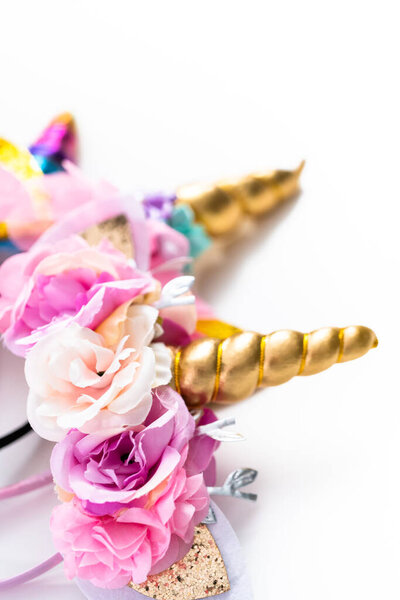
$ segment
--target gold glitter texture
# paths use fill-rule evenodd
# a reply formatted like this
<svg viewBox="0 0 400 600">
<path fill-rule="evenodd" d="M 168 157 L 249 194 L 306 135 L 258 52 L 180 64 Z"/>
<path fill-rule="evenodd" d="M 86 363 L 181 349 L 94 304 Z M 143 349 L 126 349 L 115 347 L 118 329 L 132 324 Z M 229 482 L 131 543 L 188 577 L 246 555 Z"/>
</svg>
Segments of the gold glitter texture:
<svg viewBox="0 0 400 600">
<path fill-rule="evenodd" d="M 106 220 L 96 225 L 90 227 L 80 234 L 87 241 L 89 245 L 97 245 L 104 238 L 108 239 L 114 246 L 116 248 L 122 252 L 129 258 L 134 258 L 134 250 L 129 223 L 125 215 L 122 214 Z"/>
<path fill-rule="evenodd" d="M 159 600 L 198 600 L 219 595 L 230 590 L 229 580 L 222 557 L 213 537 L 206 525 L 202 524 L 195 528 L 195 534 L 192 547 L 184 558 L 161 573 L 149 577 L 147 581 L 138 585 L 130 583 L 130 587 L 145 596 Z"/>
</svg>

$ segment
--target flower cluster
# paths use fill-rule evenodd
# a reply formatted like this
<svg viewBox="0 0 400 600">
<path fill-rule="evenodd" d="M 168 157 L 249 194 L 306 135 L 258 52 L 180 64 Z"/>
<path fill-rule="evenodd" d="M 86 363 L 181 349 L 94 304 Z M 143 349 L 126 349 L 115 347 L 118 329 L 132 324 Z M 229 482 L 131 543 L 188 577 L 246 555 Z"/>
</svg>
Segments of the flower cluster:
<svg viewBox="0 0 400 600">
<path fill-rule="evenodd" d="M 110 244 L 104 240 L 97 248 L 92 248 L 80 236 L 70 236 L 53 244 L 45 244 L 35 245 L 30 251 L 13 256 L 4 263 L 0 270 L 0 326 L 5 344 L 14 354 L 23 355 L 42 337 L 46 335 L 60 323 L 64 325 L 66 320 L 75 322 L 79 325 L 95 330 L 116 308 L 125 302 L 135 300 L 150 292 L 157 293 L 158 287 L 157 282 L 147 273 L 141 272 Z"/>
<path fill-rule="evenodd" d="M 195 307 L 186 301 L 179 305 L 179 294 L 189 294 L 185 277 L 175 285 L 170 279 L 180 274 L 179 260 L 187 251 L 187 241 L 164 223 L 137 229 L 133 204 L 128 215 L 135 247 L 135 260 L 128 258 L 104 238 L 97 246 L 91 246 L 78 234 L 83 228 L 94 224 L 94 206 L 98 212 L 97 221 L 114 215 L 121 199 L 106 187 L 86 199 L 84 184 L 78 196 L 79 174 L 62 172 L 43 179 L 41 186 L 54 185 L 54 199 L 71 184 L 71 197 L 82 199 L 26 251 L 9 258 L 0 266 L 0 330 L 5 344 L 13 353 L 26 357 L 25 372 L 29 388 L 27 407 L 29 421 L 39 435 L 56 443 L 51 460 L 52 472 L 61 503 L 52 512 L 51 527 L 56 547 L 63 555 L 67 576 L 88 579 L 95 585 L 106 588 L 118 588 L 131 582 L 141 583 L 151 574 L 163 570 L 185 555 L 192 543 L 194 528 L 209 512 L 209 498 L 206 486 L 215 484 L 214 452 L 218 442 L 198 432 L 197 427 L 182 398 L 168 386 L 171 379 L 171 355 L 165 343 L 172 339 L 190 339 L 196 323 Z M 212 412 L 205 410 L 199 425 L 216 420 Z M 52 208 L 67 204 L 64 198 Z"/>
<path fill-rule="evenodd" d="M 55 544 L 64 557 L 67 576 L 86 578 L 97 586 L 113 588 L 125 585 L 131 581 L 138 583 L 145 581 L 148 575 L 163 570 L 184 556 L 192 543 L 194 527 L 208 514 L 209 499 L 205 483 L 213 483 L 212 456 L 217 443 L 203 435 L 196 435 L 195 424 L 181 397 L 167 385 L 153 390 L 151 410 L 144 422 L 137 428 L 122 429 L 111 432 L 86 434 L 74 429 L 54 447 L 51 463 L 53 475 L 62 499 L 68 500 L 54 509 L 51 523 Z"/>
</svg>

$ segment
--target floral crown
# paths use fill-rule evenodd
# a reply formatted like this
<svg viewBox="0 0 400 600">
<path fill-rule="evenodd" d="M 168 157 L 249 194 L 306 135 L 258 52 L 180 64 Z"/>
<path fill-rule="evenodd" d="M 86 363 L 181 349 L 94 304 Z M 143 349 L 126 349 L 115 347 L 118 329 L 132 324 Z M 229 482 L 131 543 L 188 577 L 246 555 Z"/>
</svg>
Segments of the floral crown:
<svg viewBox="0 0 400 600">
<path fill-rule="evenodd" d="M 70 114 L 55 119 L 28 151 L 0 141 L 0 233 L 4 261 L 0 268 L 0 329 L 5 346 L 14 354 L 25 357 L 25 374 L 28 385 L 27 414 L 29 423 L 0 439 L 3 447 L 33 428 L 38 435 L 55 443 L 49 471 L 0 490 L 0 498 L 11 497 L 54 482 L 60 502 L 53 511 L 50 524 L 57 553 L 42 565 L 0 584 L 0 590 L 27 581 L 63 560 L 67 578 L 75 578 L 87 598 L 112 598 L 115 589 L 127 600 L 141 597 L 194 599 L 226 594 L 226 598 L 252 597 L 235 536 L 223 514 L 209 496 L 226 495 L 255 501 L 256 495 L 240 489 L 255 481 L 256 471 L 244 467 L 230 474 L 222 486 L 218 486 L 214 453 L 220 443 L 244 439 L 229 428 L 235 419 L 219 419 L 207 404 L 231 404 L 252 395 L 259 387 L 281 384 L 297 375 L 310 375 L 338 363 L 359 357 L 377 344 L 375 334 L 367 327 L 325 328 L 306 334 L 285 330 L 266 335 L 242 330 L 217 319 L 211 308 L 193 294 L 192 265 L 218 253 L 221 257 L 247 218 L 265 213 L 296 193 L 301 169 L 256 174 L 210 186 L 187 186 L 172 194 L 140 194 L 124 197 L 110 183 L 91 184 L 77 168 L 76 130 Z"/>
</svg>

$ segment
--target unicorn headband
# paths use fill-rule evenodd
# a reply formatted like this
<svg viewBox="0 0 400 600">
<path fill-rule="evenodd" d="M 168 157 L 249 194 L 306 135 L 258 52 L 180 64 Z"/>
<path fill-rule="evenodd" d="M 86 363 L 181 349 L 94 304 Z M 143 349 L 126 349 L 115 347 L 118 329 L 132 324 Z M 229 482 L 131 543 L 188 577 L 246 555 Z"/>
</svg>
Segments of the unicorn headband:
<svg viewBox="0 0 400 600">
<path fill-rule="evenodd" d="M 362 327 L 320 330 L 307 335 L 286 331 L 265 336 L 240 330 L 217 320 L 209 309 L 197 301 L 200 319 L 194 314 L 190 289 L 193 279 L 180 276 L 180 268 L 187 263 L 189 237 L 171 229 L 165 220 L 145 217 L 135 202 L 121 197 L 110 185 L 91 188 L 77 171 L 30 177 L 29 194 L 24 194 L 27 155 L 16 150 L 3 178 L 24 197 L 44 206 L 58 206 L 68 184 L 68 200 L 80 202 L 45 231 L 29 250 L 6 261 L 0 271 L 3 340 L 12 351 L 27 358 L 26 373 L 29 385 L 28 416 L 38 434 L 57 442 L 51 467 L 63 501 L 52 520 L 56 546 L 63 552 L 68 576 L 80 575 L 86 594 L 94 593 L 89 586 L 116 587 L 130 579 L 131 585 L 140 585 L 142 595 L 161 583 L 151 575 L 165 566 L 179 565 L 186 541 L 193 538 L 195 524 L 209 505 L 210 492 L 246 497 L 238 488 L 254 479 L 254 471 L 240 471 L 230 477 L 221 489 L 214 486 L 208 438 L 215 441 L 214 416 L 203 406 L 210 402 L 232 403 L 249 395 L 259 386 L 280 384 L 295 375 L 309 375 L 339 362 L 356 358 L 377 344 L 373 331 Z M 167 475 L 153 488 L 147 479 L 155 463 L 146 471 L 138 449 L 148 437 L 149 453 L 157 446 L 150 436 L 166 422 L 170 423 L 164 452 L 172 445 L 177 463 L 156 460 L 156 471 Z M 73 550 L 65 541 L 74 537 L 71 526 L 79 521 L 84 528 L 77 533 L 97 542 L 90 552 Z M 122 536 L 134 528 L 142 533 L 143 549 L 132 533 L 122 555 L 110 539 L 110 529 L 120 531 Z M 218 209 L 222 198 L 237 198 L 230 206 L 243 207 L 243 200 L 237 201 L 239 188 L 220 184 L 215 186 Z M 4 496 L 25 492 L 52 479 L 48 474 L 2 491 Z M 181 399 L 181 394 L 189 407 L 201 407 L 201 417 L 211 422 L 194 424 Z M 25 580 L 53 564 L 54 558 L 36 570 L 1 584 L 5 587 Z M 194 518 L 182 526 L 176 507 L 183 503 Z M 177 580 L 183 596 L 188 599 L 188 585 Z M 138 575 L 137 563 L 145 554 L 147 558 Z M 198 485 L 194 497 L 186 488 Z M 110 484 L 118 494 L 109 496 Z M 219 434 L 218 439 L 238 438 Z M 138 580 L 146 575 L 146 584 Z M 203 193 L 210 200 L 210 190 Z M 223 558 L 229 561 L 224 547 Z M 223 591 L 213 589 L 214 596 Z"/>
<path fill-rule="evenodd" d="M 55 545 L 59 552 L 41 564 L 0 584 L 0 589 L 8 589 L 43 573 L 63 560 L 68 578 L 77 577 L 78 584 L 87 597 L 99 597 L 99 589 L 114 590 L 131 598 L 146 596 L 149 590 L 173 589 L 183 597 L 199 598 L 205 588 L 215 595 L 228 592 L 233 584 L 237 593 L 242 584 L 235 585 L 238 569 L 229 577 L 229 550 L 222 557 L 217 545 L 237 543 L 224 518 L 210 502 L 209 495 L 221 494 L 255 500 L 254 494 L 241 492 L 240 488 L 252 481 L 257 473 L 253 469 L 238 470 L 230 476 L 222 487 L 215 486 L 214 451 L 220 441 L 241 439 L 237 434 L 225 434 L 220 430 L 233 421 L 219 420 L 206 408 L 195 422 L 180 396 L 165 384 L 171 379 L 169 351 L 164 344 L 152 341 L 162 333 L 156 319 L 162 311 L 179 305 L 179 297 L 183 294 L 180 314 L 191 309 L 190 276 L 173 280 L 160 293 L 158 283 L 137 272 L 130 294 L 136 297 L 118 307 L 94 330 L 67 319 L 52 324 L 35 339 L 30 336 L 33 346 L 27 354 L 26 373 L 30 388 L 28 412 L 33 427 L 45 438 L 59 441 L 54 448 L 51 462 L 52 476 L 44 474 L 1 491 L 0 498 L 11 497 L 47 484 L 54 478 L 62 504 L 54 510 L 51 521 Z M 106 244 L 94 249 L 103 253 L 103 267 L 108 255 L 132 268 L 131 261 Z M 96 257 L 83 240 L 77 243 L 86 259 L 93 263 Z M 188 567 L 194 569 L 190 580 L 183 579 L 179 572 Z M 108 285 L 101 298 L 107 305 L 113 298 L 107 297 Z M 40 361 L 47 374 L 44 381 L 40 372 Z M 58 411 L 65 402 L 70 402 L 70 409 Z M 43 409 L 47 403 L 53 405 L 50 413 Z M 48 390 L 40 398 L 42 383 Z M 81 481 L 77 485 L 76 474 L 81 470 Z M 62 259 L 70 261 L 71 257 L 65 252 Z M 113 293 L 120 288 L 111 286 Z"/>
</svg>

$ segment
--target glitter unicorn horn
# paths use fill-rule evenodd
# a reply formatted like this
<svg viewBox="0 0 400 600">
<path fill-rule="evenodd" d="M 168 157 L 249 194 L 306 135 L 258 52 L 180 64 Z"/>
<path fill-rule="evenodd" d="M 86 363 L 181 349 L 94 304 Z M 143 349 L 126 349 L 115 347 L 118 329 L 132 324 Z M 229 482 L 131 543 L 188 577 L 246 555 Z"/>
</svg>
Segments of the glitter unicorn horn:
<svg viewBox="0 0 400 600">
<path fill-rule="evenodd" d="M 362 356 L 378 344 L 377 337 L 371 329 L 361 326 L 353 326 L 342 328 L 330 327 L 319 329 L 307 334 L 289 330 L 282 330 L 266 335 L 248 331 L 240 331 L 223 339 L 216 337 L 204 337 L 190 343 L 182 348 L 171 348 L 174 360 L 174 384 L 176 389 L 183 397 L 190 408 L 196 408 L 212 402 L 219 404 L 228 404 L 235 403 L 250 396 L 259 388 L 279 385 L 286 382 L 295 376 L 304 376 L 318 373 L 330 367 L 334 364 L 353 360 Z"/>
</svg>

